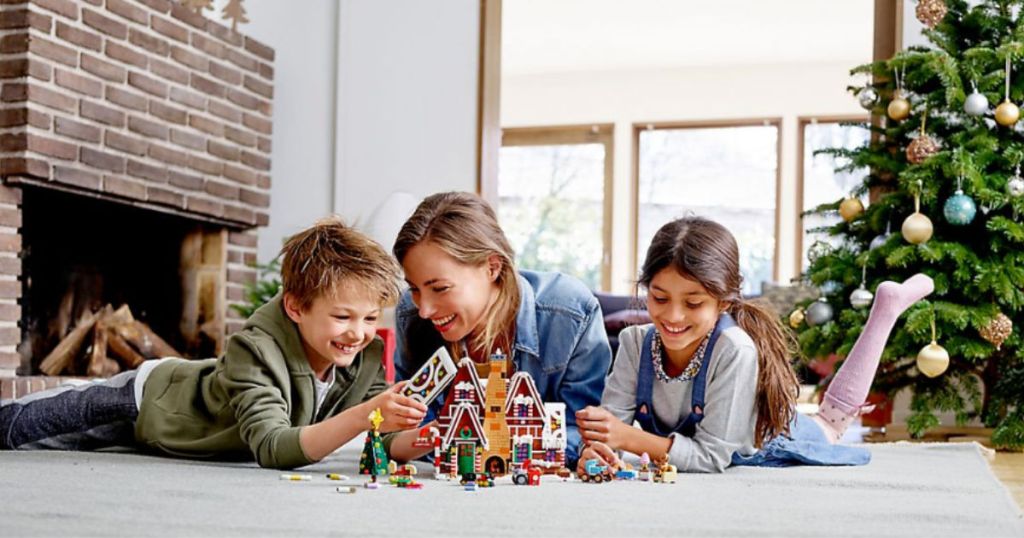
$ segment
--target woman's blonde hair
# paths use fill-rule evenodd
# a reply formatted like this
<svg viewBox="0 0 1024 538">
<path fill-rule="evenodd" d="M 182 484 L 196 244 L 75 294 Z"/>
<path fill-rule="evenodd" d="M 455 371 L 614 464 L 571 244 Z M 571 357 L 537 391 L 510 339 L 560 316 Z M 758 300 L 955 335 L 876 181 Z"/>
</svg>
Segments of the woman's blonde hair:
<svg viewBox="0 0 1024 538">
<path fill-rule="evenodd" d="M 515 322 L 520 302 L 520 294 L 514 262 L 514 251 L 499 225 L 494 211 L 487 202 L 475 194 L 463 192 L 446 192 L 432 195 L 424 199 L 402 227 L 397 237 L 393 250 L 395 257 L 401 264 L 411 248 L 420 243 L 431 242 L 460 263 L 471 266 L 478 266 L 489 263 L 491 256 L 497 256 L 501 264 L 495 281 L 498 287 L 497 298 L 486 312 L 482 330 L 471 338 L 469 345 L 474 353 L 487 355 L 500 348 L 510 355 L 515 331 Z"/>
<path fill-rule="evenodd" d="M 792 335 L 768 305 L 742 298 L 737 244 L 732 234 L 723 226 L 713 221 L 698 217 L 683 217 L 663 225 L 653 237 L 644 262 L 638 283 L 648 289 L 655 275 L 665 268 L 672 268 L 684 277 L 698 281 L 716 300 L 729 305 L 728 311 L 743 330 L 751 337 L 758 351 L 758 374 L 755 401 L 757 413 L 755 432 L 755 446 L 760 447 L 762 443 L 780 434 L 788 433 L 790 423 L 794 417 L 799 383 L 790 363 L 794 343 Z"/>
</svg>

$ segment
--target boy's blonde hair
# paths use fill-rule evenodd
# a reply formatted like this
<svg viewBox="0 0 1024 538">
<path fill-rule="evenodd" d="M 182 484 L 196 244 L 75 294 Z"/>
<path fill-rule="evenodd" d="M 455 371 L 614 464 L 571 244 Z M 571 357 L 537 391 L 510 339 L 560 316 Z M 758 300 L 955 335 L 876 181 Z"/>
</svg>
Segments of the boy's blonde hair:
<svg viewBox="0 0 1024 538">
<path fill-rule="evenodd" d="M 318 221 L 311 227 L 290 237 L 282 248 L 281 274 L 283 291 L 293 296 L 303 310 L 308 309 L 318 296 L 334 297 L 341 287 L 365 292 L 378 298 L 382 306 L 392 306 L 398 299 L 400 271 L 397 263 L 379 244 L 353 228 L 345 225 L 339 217 L 330 217 Z"/>
</svg>

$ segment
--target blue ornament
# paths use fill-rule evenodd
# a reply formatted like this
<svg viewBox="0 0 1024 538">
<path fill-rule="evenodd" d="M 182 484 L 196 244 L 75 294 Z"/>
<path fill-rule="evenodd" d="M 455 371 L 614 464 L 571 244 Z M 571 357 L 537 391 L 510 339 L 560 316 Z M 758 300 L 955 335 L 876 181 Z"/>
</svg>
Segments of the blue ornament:
<svg viewBox="0 0 1024 538">
<path fill-rule="evenodd" d="M 963 191 L 958 189 L 944 204 L 944 215 L 947 221 L 951 224 L 961 226 L 966 225 L 971 223 L 975 217 L 977 210 L 976 205 L 972 198 L 963 194 Z"/>
</svg>

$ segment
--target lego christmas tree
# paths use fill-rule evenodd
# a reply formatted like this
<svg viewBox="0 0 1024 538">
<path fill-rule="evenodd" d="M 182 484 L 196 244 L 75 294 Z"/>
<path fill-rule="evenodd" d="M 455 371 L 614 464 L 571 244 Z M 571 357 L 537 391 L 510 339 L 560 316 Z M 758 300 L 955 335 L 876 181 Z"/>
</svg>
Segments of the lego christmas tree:
<svg viewBox="0 0 1024 538">
<path fill-rule="evenodd" d="M 379 432 L 379 428 L 383 418 L 379 409 L 375 409 L 369 416 L 371 423 L 371 428 L 367 433 L 364 446 L 360 460 L 360 474 L 367 474 L 371 475 L 371 481 L 376 482 L 376 476 L 387 473 L 389 461 Z"/>
</svg>

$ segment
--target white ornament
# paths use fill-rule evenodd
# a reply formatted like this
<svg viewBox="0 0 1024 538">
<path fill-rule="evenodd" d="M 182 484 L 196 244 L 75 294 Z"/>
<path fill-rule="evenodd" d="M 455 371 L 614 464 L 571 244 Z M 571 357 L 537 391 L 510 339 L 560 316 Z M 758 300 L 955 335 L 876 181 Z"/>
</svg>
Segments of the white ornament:
<svg viewBox="0 0 1024 538">
<path fill-rule="evenodd" d="M 1007 184 L 1007 191 L 1010 196 L 1015 197 L 1019 197 L 1024 195 L 1024 178 L 1018 175 L 1016 175 L 1010 179 Z"/>
<path fill-rule="evenodd" d="M 972 116 L 982 116 L 989 111 L 989 102 L 986 96 L 975 89 L 966 99 L 964 105 L 964 112 Z"/>
<path fill-rule="evenodd" d="M 850 298 L 851 305 L 855 308 L 863 308 L 869 306 L 873 300 L 873 294 L 862 285 L 860 287 L 852 292 Z"/>
</svg>

